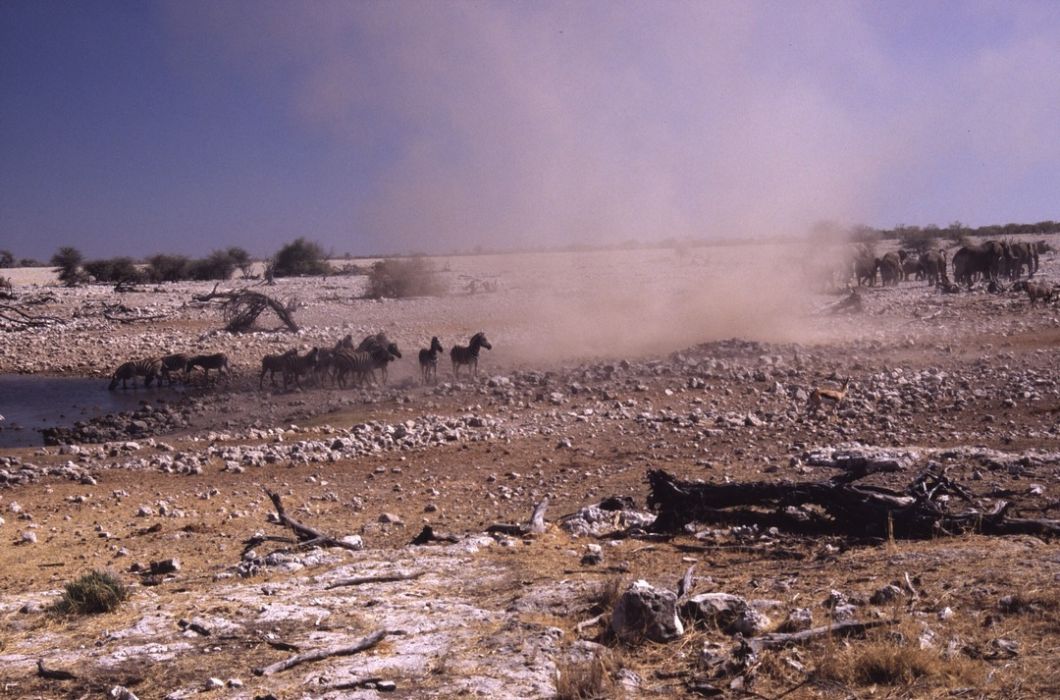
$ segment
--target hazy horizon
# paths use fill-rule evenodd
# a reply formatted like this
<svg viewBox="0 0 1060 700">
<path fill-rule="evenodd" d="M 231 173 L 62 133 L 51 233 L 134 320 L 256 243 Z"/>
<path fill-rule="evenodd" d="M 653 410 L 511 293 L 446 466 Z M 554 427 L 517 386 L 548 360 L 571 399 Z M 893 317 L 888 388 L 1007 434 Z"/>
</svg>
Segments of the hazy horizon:
<svg viewBox="0 0 1060 700">
<path fill-rule="evenodd" d="M 687 238 L 771 237 L 797 234 L 820 219 L 889 227 L 963 222 L 967 226 L 1060 219 L 1054 194 L 1060 190 L 1060 5 L 1053 3 L 690 3 L 314 2 L 180 1 L 71 3 L 13 0 L 0 4 L 0 242 L 18 258 L 48 259 L 59 246 L 74 245 L 90 258 L 170 252 L 194 256 L 237 245 L 262 258 L 301 235 L 340 255 L 613 244 Z"/>
</svg>

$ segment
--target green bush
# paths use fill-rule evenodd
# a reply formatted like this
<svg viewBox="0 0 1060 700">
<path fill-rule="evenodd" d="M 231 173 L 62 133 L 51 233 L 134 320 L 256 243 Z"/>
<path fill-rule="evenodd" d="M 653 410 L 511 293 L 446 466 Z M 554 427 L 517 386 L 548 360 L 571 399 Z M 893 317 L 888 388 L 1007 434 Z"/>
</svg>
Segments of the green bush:
<svg viewBox="0 0 1060 700">
<path fill-rule="evenodd" d="M 130 282 L 135 283 L 142 282 L 145 276 L 132 259 L 127 257 L 116 257 L 118 258 L 96 260 L 87 262 L 83 265 L 85 272 L 94 278 L 97 282 L 108 283 Z"/>
<path fill-rule="evenodd" d="M 81 268 L 83 257 L 80 251 L 73 247 L 66 246 L 59 249 L 53 256 L 50 264 L 58 269 L 59 280 L 68 286 L 75 286 L 85 281 L 85 276 Z"/>
<path fill-rule="evenodd" d="M 14 256 L 10 251 L 6 250 L 0 250 L 0 268 L 12 267 L 14 263 Z"/>
<path fill-rule="evenodd" d="M 170 282 L 188 279 L 189 274 L 190 262 L 188 258 L 180 255 L 157 254 L 148 258 L 148 278 L 154 282 Z"/>
<path fill-rule="evenodd" d="M 272 262 L 272 275 L 276 277 L 282 277 L 330 274 L 331 270 L 323 250 L 319 245 L 303 238 L 299 238 L 294 241 L 283 246 L 276 254 Z"/>
<path fill-rule="evenodd" d="M 228 251 L 217 250 L 206 258 L 192 261 L 189 266 L 188 274 L 191 279 L 199 281 L 224 280 L 230 279 L 236 268 L 237 264 Z"/>
<path fill-rule="evenodd" d="M 59 614 L 93 614 L 113 611 L 129 596 L 128 590 L 114 574 L 104 571 L 94 570 L 66 584 L 62 597 L 55 603 L 53 610 Z"/>
<path fill-rule="evenodd" d="M 373 265 L 369 274 L 366 296 L 370 298 L 400 298 L 420 296 L 443 296 L 447 291 L 447 286 L 433 266 L 427 259 L 420 257 L 382 260 Z"/>
</svg>

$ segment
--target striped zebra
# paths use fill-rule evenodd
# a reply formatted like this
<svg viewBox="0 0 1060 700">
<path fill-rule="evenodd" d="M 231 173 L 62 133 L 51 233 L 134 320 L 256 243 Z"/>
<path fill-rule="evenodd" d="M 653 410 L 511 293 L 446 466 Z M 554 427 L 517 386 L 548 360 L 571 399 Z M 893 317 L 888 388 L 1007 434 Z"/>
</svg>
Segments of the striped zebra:
<svg viewBox="0 0 1060 700">
<path fill-rule="evenodd" d="M 359 351 L 344 349 L 335 351 L 333 358 L 335 370 L 335 379 L 338 386 L 345 388 L 348 375 L 352 375 L 360 386 L 367 379 L 375 382 L 374 369 L 385 369 L 386 365 L 394 359 L 393 355 L 383 348 L 377 348 L 371 351 Z"/>
<path fill-rule="evenodd" d="M 318 347 L 314 347 L 304 356 L 300 356 L 296 353 L 287 356 L 283 371 L 284 383 L 284 391 L 288 389 L 289 382 L 292 378 L 300 390 L 301 388 L 300 377 L 315 370 L 317 363 L 319 351 Z"/>
<path fill-rule="evenodd" d="M 160 358 L 150 358 L 126 362 L 122 364 L 115 370 L 109 383 L 108 390 L 114 390 L 120 380 L 123 389 L 127 388 L 126 381 L 132 379 L 134 386 L 137 375 L 144 377 L 144 387 L 150 387 L 152 382 L 160 375 L 162 364 Z"/>
<path fill-rule="evenodd" d="M 421 376 L 423 384 L 429 383 L 433 379 L 436 383 L 437 379 L 437 371 L 438 357 L 444 350 L 437 337 L 432 337 L 429 349 L 421 349 L 419 353 L 419 360 L 421 371 Z"/>
<path fill-rule="evenodd" d="M 160 359 L 161 365 L 159 383 L 164 378 L 171 386 L 174 382 L 174 373 L 185 373 L 187 364 L 190 359 L 188 355 L 181 353 L 177 353 L 164 356 Z"/>
<path fill-rule="evenodd" d="M 185 375 L 186 381 L 194 369 L 197 367 L 204 369 L 204 377 L 207 382 L 209 378 L 209 371 L 212 369 L 218 370 L 218 374 L 224 374 L 230 376 L 230 370 L 227 355 L 223 353 L 216 353 L 207 355 L 195 355 L 188 360 L 185 371 Z"/>
<path fill-rule="evenodd" d="M 277 372 L 283 374 L 287 360 L 292 356 L 297 354 L 297 349 L 293 348 L 282 354 L 267 354 L 262 359 L 261 366 L 261 372 L 259 378 L 259 389 L 261 389 L 263 384 L 263 380 L 266 373 L 270 373 L 270 384 L 276 387 L 275 376 Z"/>
<path fill-rule="evenodd" d="M 479 352 L 481 348 L 492 349 L 492 345 L 488 341 L 484 332 L 479 332 L 471 337 L 468 346 L 453 346 L 450 352 L 453 373 L 454 377 L 459 377 L 459 367 L 466 365 L 473 374 L 477 377 L 477 368 Z"/>
<path fill-rule="evenodd" d="M 396 343 L 389 340 L 385 333 L 380 333 L 366 337 L 358 346 L 357 350 L 361 352 L 372 352 L 381 351 L 386 353 L 391 357 L 385 361 L 379 360 L 377 368 L 381 370 L 382 379 L 382 383 L 386 384 L 388 374 L 387 365 L 394 359 L 403 357 Z"/>
</svg>

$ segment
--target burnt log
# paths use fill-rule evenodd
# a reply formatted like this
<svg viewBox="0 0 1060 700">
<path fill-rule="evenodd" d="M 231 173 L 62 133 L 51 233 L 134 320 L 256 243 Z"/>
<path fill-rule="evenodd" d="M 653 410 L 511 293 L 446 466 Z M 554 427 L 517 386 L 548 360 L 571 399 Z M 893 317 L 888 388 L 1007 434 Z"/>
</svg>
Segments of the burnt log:
<svg viewBox="0 0 1060 700">
<path fill-rule="evenodd" d="M 651 470 L 648 474 L 650 489 L 648 505 L 659 514 L 651 529 L 663 533 L 677 533 L 689 523 L 756 524 L 806 534 L 841 534 L 854 537 L 920 539 L 972 531 L 993 535 L 1028 534 L 1060 536 L 1060 520 L 1011 517 L 1008 513 L 1013 504 L 1005 502 L 982 503 L 966 488 L 942 475 L 929 472 L 918 476 L 904 492 L 855 482 L 862 477 L 848 474 L 823 482 L 750 482 L 721 484 L 683 481 L 661 470 Z M 968 504 L 966 510 L 954 512 L 938 496 L 954 495 Z"/>
</svg>

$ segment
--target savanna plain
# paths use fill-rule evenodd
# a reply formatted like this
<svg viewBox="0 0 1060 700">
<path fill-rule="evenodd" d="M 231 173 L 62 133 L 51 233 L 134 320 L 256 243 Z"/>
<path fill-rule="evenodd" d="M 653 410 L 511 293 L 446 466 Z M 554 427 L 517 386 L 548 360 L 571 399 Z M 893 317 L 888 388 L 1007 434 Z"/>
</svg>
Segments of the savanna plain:
<svg viewBox="0 0 1060 700">
<path fill-rule="evenodd" d="M 778 698 L 1060 698 L 1060 515 L 1060 309 L 1055 298 L 1033 303 L 1008 281 L 992 293 L 982 281 L 948 294 L 922 278 L 850 289 L 852 246 L 797 243 L 429 258 L 450 292 L 440 297 L 365 299 L 362 275 L 229 281 L 217 290 L 255 289 L 290 309 L 297 333 L 264 312 L 249 332 L 231 334 L 209 283 L 142 284 L 120 294 L 110 285 L 59 286 L 48 269 L 6 269 L 17 305 L 42 323 L 8 323 L 0 334 L 0 374 L 95 378 L 101 396 L 119 363 L 172 353 L 228 355 L 230 375 L 195 370 L 171 385 L 114 389 L 139 401 L 127 412 L 84 421 L 57 435 L 64 444 L 0 447 L 0 697 L 81 698 L 456 698 L 737 697 Z M 263 356 L 323 349 L 381 332 L 401 350 L 386 379 L 340 386 L 310 371 L 288 385 L 261 372 Z M 481 331 L 488 339 L 476 366 L 453 375 L 449 351 Z M 436 336 L 442 344 L 436 380 L 423 382 L 418 355 Z M 122 599 L 90 613 L 72 599 L 92 588 Z M 1044 251 L 1034 280 L 1060 283 L 1060 254 Z"/>
</svg>

